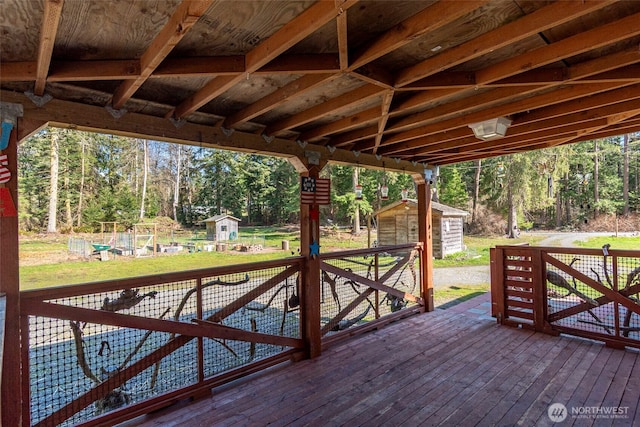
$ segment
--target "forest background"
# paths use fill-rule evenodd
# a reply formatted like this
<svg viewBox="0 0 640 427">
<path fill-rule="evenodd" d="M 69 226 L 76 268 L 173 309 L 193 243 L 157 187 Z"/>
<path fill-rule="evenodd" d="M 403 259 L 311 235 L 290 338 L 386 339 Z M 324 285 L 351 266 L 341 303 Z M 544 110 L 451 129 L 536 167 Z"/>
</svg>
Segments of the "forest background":
<svg viewBox="0 0 640 427">
<path fill-rule="evenodd" d="M 19 145 L 19 222 L 22 233 L 97 232 L 101 222 L 117 222 L 121 229 L 130 229 L 135 223 L 162 218 L 181 228 L 202 228 L 202 220 L 217 214 L 229 214 L 242 219 L 242 226 L 298 224 L 300 176 L 285 159 L 64 129 L 50 128 L 40 132 Z M 441 167 L 433 199 L 470 212 L 466 231 L 483 235 L 500 234 L 519 228 L 612 230 L 614 225 L 631 232 L 640 229 L 637 218 L 640 207 L 640 133 L 636 133 L 524 153 Z M 409 198 L 415 198 L 415 189 L 410 175 L 345 166 L 329 165 L 321 174 L 331 178 L 331 206 L 322 207 L 321 220 L 324 225 L 345 226 L 365 223 L 367 215 L 399 199 L 402 190 L 408 190 Z M 356 183 L 362 185 L 363 197 L 357 201 L 353 190 Z M 389 189 L 389 199 L 382 200 L 380 189 L 385 183 Z"/>
</svg>

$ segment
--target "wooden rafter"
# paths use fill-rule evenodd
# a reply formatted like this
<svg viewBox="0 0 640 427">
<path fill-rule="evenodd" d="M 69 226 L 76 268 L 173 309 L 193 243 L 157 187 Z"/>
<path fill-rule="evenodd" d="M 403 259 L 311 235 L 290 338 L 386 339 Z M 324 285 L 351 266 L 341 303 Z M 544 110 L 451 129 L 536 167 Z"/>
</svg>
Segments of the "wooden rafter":
<svg viewBox="0 0 640 427">
<path fill-rule="evenodd" d="M 330 112 L 335 112 L 348 107 L 361 104 L 366 104 L 370 98 L 380 96 L 383 91 L 381 88 L 371 85 L 365 85 L 361 87 L 332 99 L 322 104 L 316 106 L 277 122 L 267 127 L 264 132 L 268 135 L 273 135 L 279 132 L 287 129 L 291 129 L 309 122 Z"/>
<path fill-rule="evenodd" d="M 369 124 L 378 120 L 380 113 L 380 109 L 377 107 L 373 107 L 355 114 L 322 126 L 317 127 L 310 131 L 305 132 L 300 135 L 300 139 L 306 141 L 312 141 L 317 140 L 327 135 L 350 130 L 354 128 Z"/>
<path fill-rule="evenodd" d="M 304 149 L 294 141 L 275 138 L 267 145 L 261 135 L 237 131 L 228 136 L 218 127 L 186 123 L 178 129 L 170 122 L 161 118 L 131 112 L 115 120 L 103 107 L 89 106 L 79 103 L 54 99 L 42 107 L 34 106 L 24 94 L 7 91 L 0 91 L 0 96 L 5 102 L 22 103 L 25 107 L 25 116 L 29 116 L 32 120 L 43 121 L 58 127 L 72 127 L 79 130 L 92 131 L 105 130 L 110 133 L 135 138 L 148 137 L 163 141 L 188 145 L 192 141 L 199 140 L 200 146 L 284 157 L 294 162 L 299 158 L 304 158 Z M 420 176 L 422 172 L 422 167 L 408 162 L 391 163 L 391 158 L 379 158 L 371 154 L 362 153 L 357 159 L 360 165 L 382 170 L 385 162 L 390 163 L 386 166 L 387 170 L 403 171 Z M 321 152 L 324 157 L 337 163 L 348 164 L 356 157 L 350 151 L 338 150 L 331 152 L 324 146 L 310 144 L 306 149 Z M 140 132 L 143 128 L 147 130 L 146 134 Z"/>
<path fill-rule="evenodd" d="M 252 73 L 268 63 L 313 32 L 347 9 L 355 4 L 358 0 L 344 0 L 338 8 L 333 2 L 321 1 L 314 4 L 297 17 L 290 21 L 271 36 L 245 55 L 245 73 Z M 179 119 L 195 111 L 227 90 L 244 77 L 241 75 L 233 77 L 221 77 L 215 78 L 196 93 L 189 97 L 174 109 L 173 116 Z"/>
<path fill-rule="evenodd" d="M 378 126 L 378 132 L 375 138 L 375 141 L 373 149 L 373 152 L 375 155 L 382 139 L 383 135 L 389 116 L 389 112 L 394 93 L 393 91 L 389 91 L 384 94 L 381 107 L 381 115 L 379 119 Z"/>
<path fill-rule="evenodd" d="M 635 14 L 616 21 L 567 38 L 551 44 L 505 60 L 499 63 L 485 68 L 476 72 L 476 83 L 480 85 L 507 78 L 527 70 L 537 68 L 600 47 L 640 34 L 640 14 Z"/>
<path fill-rule="evenodd" d="M 471 41 L 445 51 L 431 58 L 414 65 L 403 70 L 397 75 L 396 86 L 401 87 L 426 77 L 486 54 L 492 51 L 540 33 L 554 26 L 564 23 L 611 4 L 611 1 L 587 1 L 577 0 L 559 2 L 540 9 L 517 20 L 475 38 Z"/>
<path fill-rule="evenodd" d="M 340 70 L 347 70 L 349 61 L 348 42 L 348 34 L 347 15 L 346 11 L 339 14 L 336 20 L 337 31 L 338 53 L 340 66 Z"/>
<path fill-rule="evenodd" d="M 393 142 L 398 143 L 412 139 L 419 138 L 418 133 L 423 136 L 429 135 L 454 129 L 468 126 L 468 124 L 483 120 L 492 117 L 507 116 L 531 109 L 540 108 L 573 100 L 582 98 L 622 87 L 628 86 L 628 84 L 601 83 L 587 86 L 585 85 L 576 85 L 561 87 L 553 91 L 542 94 L 510 103 L 489 108 L 458 117 L 456 117 L 431 124 L 403 133 L 393 135 Z M 391 145 L 388 140 L 382 144 Z"/>
<path fill-rule="evenodd" d="M 251 119 L 285 102 L 292 97 L 300 95 L 306 91 L 313 89 L 335 78 L 336 74 L 311 74 L 302 77 L 288 84 L 230 116 L 225 120 L 223 126 L 230 128 L 237 124 Z"/>
<path fill-rule="evenodd" d="M 151 43 L 140 59 L 140 74 L 137 78 L 123 81 L 114 93 L 112 100 L 112 107 L 119 110 L 136 92 L 193 26 L 197 21 L 206 11 L 214 0 L 184 0 L 177 8 L 160 32 Z"/>
<path fill-rule="evenodd" d="M 516 4 L 499 0 L 477 0 L 462 2 L 435 0 L 423 4 L 402 0 L 392 10 L 373 2 L 354 8 L 355 0 L 329 0 L 288 4 L 286 11 L 256 0 L 254 5 L 237 7 L 247 16 L 220 26 L 227 9 L 206 7 L 215 0 L 178 1 L 145 16 L 169 20 L 158 33 L 154 24 L 145 30 L 152 38 L 132 33 L 130 55 L 144 51 L 139 60 L 104 48 L 121 44 L 124 26 L 102 27 L 99 43 L 76 39 L 65 18 L 54 25 L 46 24 L 62 1 L 42 0 L 45 7 L 38 56 L 5 47 L 0 65 L 0 82 L 5 89 L 23 92 L 30 82 L 61 99 L 85 99 L 87 105 L 105 105 L 111 97 L 112 105 L 159 117 L 182 119 L 171 124 L 204 123 L 256 134 L 258 143 L 265 140 L 258 133 L 362 152 L 417 160 L 441 153 L 447 160 L 454 156 L 453 148 L 468 149 L 471 157 L 491 150 L 479 147 L 467 124 L 504 114 L 514 120 L 503 143 L 517 142 L 530 147 L 530 134 L 537 133 L 559 143 L 591 133 L 596 134 L 616 128 L 604 109 L 625 107 L 634 112 L 633 100 L 627 95 L 640 81 L 640 54 L 636 46 L 640 33 L 640 8 L 636 3 L 617 0 L 570 0 Z M 91 17 L 92 10 L 67 2 L 64 11 L 70 17 Z M 563 119 L 584 127 L 554 140 L 549 132 L 561 131 Z M 142 9 L 126 8 L 114 0 L 110 0 L 119 14 L 148 12 Z M 135 95 L 146 81 L 157 90 L 144 92 L 147 99 L 138 99 Z M 84 44 L 90 47 L 82 56 L 73 51 Z M 195 112 L 216 98 L 209 111 Z M 618 111 L 620 123 L 628 123 L 624 111 Z M 515 147 L 495 148 L 496 152 L 517 151 Z M 587 122 L 607 116 L 606 122 Z M 182 37 L 191 25 L 197 29 Z M 111 81 L 122 83 L 114 91 Z M 37 39 L 31 37 L 30 45 L 37 46 Z"/>
<path fill-rule="evenodd" d="M 41 28 L 35 77 L 34 94 L 39 96 L 43 96 L 45 87 L 55 41 L 64 2 L 64 0 L 46 0 L 44 6 L 44 15 Z"/>
<path fill-rule="evenodd" d="M 461 2 L 440 1 L 428 7 L 397 25 L 361 50 L 356 56 L 350 68 L 358 68 L 406 44 L 423 35 L 437 30 L 487 3 L 489 0 L 478 0 Z"/>
</svg>

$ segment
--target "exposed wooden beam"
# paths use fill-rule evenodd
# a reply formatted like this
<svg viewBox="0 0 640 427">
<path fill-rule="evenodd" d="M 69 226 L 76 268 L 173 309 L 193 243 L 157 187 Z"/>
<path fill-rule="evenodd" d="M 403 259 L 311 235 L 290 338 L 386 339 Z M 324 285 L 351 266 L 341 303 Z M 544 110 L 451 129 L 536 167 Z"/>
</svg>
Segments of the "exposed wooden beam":
<svg viewBox="0 0 640 427">
<path fill-rule="evenodd" d="M 520 152 L 542 149 L 565 144 L 621 134 L 640 130 L 640 119 L 634 118 L 640 115 L 640 109 L 625 114 L 626 119 L 610 117 L 603 117 L 578 124 L 568 123 L 563 127 L 559 128 L 552 132 L 533 133 L 524 137 L 514 137 L 507 139 L 495 141 L 491 144 L 487 141 L 468 144 L 463 148 L 459 147 L 448 151 L 440 151 L 436 149 L 416 156 L 423 161 L 435 162 L 438 164 L 451 163 L 485 157 L 490 157 L 500 155 L 508 155 Z M 629 120 L 629 116 L 634 119 Z"/>
<path fill-rule="evenodd" d="M 576 123 L 572 123 L 568 122 L 563 125 L 552 128 L 540 129 L 534 132 L 524 128 L 520 133 L 509 134 L 503 138 L 487 141 L 483 141 L 476 139 L 462 143 L 459 141 L 451 141 L 441 144 L 435 144 L 429 148 L 425 148 L 416 153 L 417 157 L 427 155 L 435 157 L 442 155 L 442 156 L 463 154 L 468 151 L 473 151 L 477 152 L 498 149 L 509 149 L 515 147 L 523 146 L 528 143 L 530 144 L 566 136 L 567 134 L 574 135 L 581 130 L 597 127 L 607 126 L 608 122 L 607 117 L 604 117 Z"/>
<path fill-rule="evenodd" d="M 373 107 L 355 114 L 321 126 L 319 126 L 309 131 L 304 132 L 300 135 L 300 139 L 306 141 L 313 141 L 328 135 L 340 132 L 344 132 L 352 129 L 358 127 L 375 122 L 379 117 L 381 108 Z"/>
<path fill-rule="evenodd" d="M 548 45 L 505 60 L 497 64 L 492 65 L 476 72 L 476 83 L 482 85 L 504 79 L 531 69 L 536 68 L 601 47 L 611 44 L 624 39 L 633 37 L 640 34 L 640 13 L 626 17 L 614 22 L 583 32 Z"/>
<path fill-rule="evenodd" d="M 612 1 L 588 1 L 577 0 L 557 2 L 549 5 L 523 17 L 477 37 L 468 42 L 442 52 L 435 56 L 403 70 L 397 75 L 396 86 L 401 87 L 426 77 L 437 73 L 488 53 L 545 31 L 551 28 L 602 8 L 614 2 Z"/>
<path fill-rule="evenodd" d="M 612 71 L 619 67 L 623 67 L 640 62 L 640 53 L 636 48 L 623 51 L 585 62 L 569 68 L 565 73 L 568 76 L 566 82 L 597 76 L 602 71 Z M 428 110 L 422 113 L 415 114 L 412 119 L 408 118 L 404 118 L 401 123 L 395 124 L 398 126 L 413 127 L 414 124 L 426 121 L 431 117 L 438 114 L 438 108 Z M 419 94 L 404 102 L 402 105 L 396 106 L 396 114 L 400 110 L 422 104 L 426 104 L 427 100 L 423 94 Z M 443 89 L 445 96 L 447 90 L 452 91 L 452 89 Z M 555 83 L 549 86 L 549 88 L 559 85 Z M 444 105 L 442 108 L 447 109 L 452 107 Z M 417 130 L 412 132 L 415 134 L 419 132 Z M 411 136 L 409 132 L 406 136 Z M 494 92 L 496 95 L 500 92 Z M 508 101 L 507 98 L 502 101 Z"/>
<path fill-rule="evenodd" d="M 56 36 L 63 7 L 64 0 L 46 0 L 44 4 L 44 12 L 39 41 L 36 74 L 36 79 L 34 87 L 34 95 L 43 96 L 44 92 Z"/>
<path fill-rule="evenodd" d="M 385 91 L 379 87 L 371 85 L 366 85 L 334 98 L 330 99 L 323 103 L 267 126 L 264 132 L 268 135 L 274 135 L 281 131 L 294 128 L 309 122 L 331 112 L 336 112 L 346 108 L 351 108 L 360 104 L 365 104 L 373 97 L 379 96 Z"/>
<path fill-rule="evenodd" d="M 633 104 L 637 103 L 640 98 L 640 84 L 626 86 L 585 97 L 578 98 L 555 104 L 538 108 L 532 108 L 515 116 L 515 125 L 523 123 L 529 123 L 537 121 L 546 121 L 552 118 L 564 116 L 572 113 L 581 112 L 598 111 L 596 109 L 607 106 L 614 106 L 628 101 L 632 104 L 624 104 L 624 108 L 634 109 Z M 616 114 L 620 112 L 618 112 L 610 114 Z"/>
<path fill-rule="evenodd" d="M 136 79 L 141 75 L 140 60 L 110 60 L 108 61 L 52 61 L 48 78 L 48 82 L 85 81 L 114 80 L 119 80 Z"/>
<path fill-rule="evenodd" d="M 348 73 L 368 83 L 379 86 L 385 89 L 394 89 L 393 84 L 394 79 L 392 73 L 386 69 L 372 65 L 366 65 Z"/>
<path fill-rule="evenodd" d="M 427 135 L 467 126 L 468 124 L 494 117 L 505 116 L 561 103 L 575 99 L 586 97 L 622 87 L 628 86 L 629 84 L 599 83 L 591 85 L 580 85 L 562 86 L 552 91 L 543 94 L 488 108 L 457 117 L 452 118 L 430 124 L 402 133 L 395 134 L 387 140 L 383 141 L 383 146 L 393 143 L 397 143 Z"/>
<path fill-rule="evenodd" d="M 598 96 L 603 104 L 581 111 L 568 108 L 563 109 L 565 114 L 559 115 L 554 111 L 543 109 L 549 111 L 548 116 L 542 120 L 540 113 L 530 117 L 526 114 L 516 118 L 507 132 L 507 138 L 544 135 L 548 137 L 547 131 L 556 132 L 570 125 L 577 125 L 587 128 L 593 127 L 595 119 L 606 120 L 606 124 L 610 123 L 606 117 L 616 117 L 628 111 L 638 109 L 638 100 L 633 98 L 633 94 L 629 93 L 630 98 L 626 101 L 622 100 L 611 105 L 609 99 L 618 99 L 621 93 L 616 95 L 605 93 Z M 429 154 L 436 145 L 438 150 L 475 145 L 485 143 L 487 147 L 495 145 L 496 141 L 483 142 L 471 135 L 470 128 L 460 128 L 448 132 L 431 135 L 391 146 L 378 152 L 386 156 L 397 155 L 413 157 Z M 640 98 L 640 90 L 636 90 L 635 97 Z M 508 141 L 508 138 L 496 142 Z M 605 99 L 604 95 L 609 95 Z"/>
<path fill-rule="evenodd" d="M 337 29 L 338 52 L 339 56 L 340 70 L 346 70 L 348 67 L 349 58 L 348 45 L 348 40 L 347 11 L 338 15 L 336 21 Z"/>
<path fill-rule="evenodd" d="M 230 128 L 239 123 L 247 121 L 280 105 L 293 97 L 302 95 L 305 91 L 313 89 L 337 77 L 335 74 L 312 74 L 301 77 L 255 102 L 227 118 L 224 122 L 223 126 Z"/>
<path fill-rule="evenodd" d="M 551 81 L 549 85 L 541 86 L 540 89 L 546 88 L 551 88 L 563 83 L 573 82 L 580 79 L 585 79 L 603 72 L 612 70 L 632 64 L 640 62 L 640 53 L 637 48 L 631 48 L 624 51 L 608 55 L 575 65 L 564 71 L 566 78 L 561 81 Z M 427 94 L 430 92 L 423 92 L 415 95 L 404 101 L 402 104 L 396 105 L 392 114 L 402 114 L 404 110 L 424 107 L 429 105 L 433 102 Z M 462 87 L 457 89 L 438 89 L 440 95 L 438 102 L 444 101 L 448 97 L 454 98 L 463 96 L 465 92 L 471 93 L 468 88 Z M 536 79 L 532 75 L 539 71 L 543 74 L 548 73 L 543 69 L 538 70 L 532 70 L 497 81 L 488 83 L 484 86 L 490 86 L 499 82 L 508 81 L 510 85 L 520 80 L 520 76 L 531 79 Z M 427 116 L 436 113 L 436 111 L 432 111 L 424 114 Z M 405 118 L 405 122 L 410 128 L 410 121 Z M 416 119 L 421 121 L 421 116 L 417 114 Z M 527 90 L 535 90 L 534 86 Z"/>
<path fill-rule="evenodd" d="M 177 8 L 159 33 L 154 39 L 141 57 L 140 62 L 140 74 L 136 79 L 126 80 L 121 83 L 114 93 L 112 100 L 112 107 L 119 110 L 135 93 L 169 54 L 211 5 L 214 0 L 184 0 Z"/>
<path fill-rule="evenodd" d="M 360 67 L 395 50 L 425 34 L 431 33 L 482 6 L 489 0 L 474 1 L 455 2 L 449 1 L 439 1 L 405 20 L 388 31 L 357 53 L 355 58 L 351 65 L 352 69 Z"/>
<path fill-rule="evenodd" d="M 331 1 L 320 1 L 315 3 L 295 18 L 290 21 L 272 35 L 246 54 L 245 59 L 246 72 L 251 73 L 261 68 L 312 33 L 355 4 L 358 0 L 344 0 L 338 6 Z M 243 75 L 232 77 L 219 77 L 215 78 L 194 94 L 177 106 L 173 112 L 174 118 L 181 118 L 195 111 L 237 83 Z"/>
<path fill-rule="evenodd" d="M 148 78 L 184 77 L 188 77 L 234 75 L 244 74 L 245 70 L 244 56 L 240 55 L 235 55 L 231 56 L 209 57 L 173 58 L 166 58 L 154 71 Z"/>
<path fill-rule="evenodd" d="M 37 62 L 33 61 L 25 62 L 12 62 L 0 61 L 0 82 L 32 81 L 36 81 L 37 71 Z"/>
<path fill-rule="evenodd" d="M 458 139 L 469 137 L 470 132 L 470 128 L 458 128 L 447 132 L 443 132 L 425 136 L 407 141 L 402 143 L 390 145 L 385 145 L 378 150 L 378 153 L 384 155 L 396 155 L 411 150 L 414 155 L 417 147 L 426 147 L 452 140 L 460 140 Z M 359 148 L 363 149 L 366 147 L 356 147 Z"/>
<path fill-rule="evenodd" d="M 375 143 L 373 149 L 373 154 L 377 154 L 377 150 L 380 144 L 389 116 L 389 112 L 394 93 L 393 91 L 388 91 L 383 95 L 381 109 L 381 115 L 378 124 L 378 132 L 375 138 Z"/>
<path fill-rule="evenodd" d="M 504 103 L 514 99 L 520 98 L 524 95 L 534 93 L 540 90 L 538 87 L 528 87 L 508 86 L 482 91 L 472 96 L 463 98 L 456 101 L 444 104 L 440 106 L 407 116 L 394 122 L 387 130 L 392 131 L 398 131 L 407 129 L 436 120 L 441 121 L 444 119 L 489 107 L 500 103 Z"/>
<path fill-rule="evenodd" d="M 337 135 L 331 138 L 327 145 L 332 145 L 338 147 L 348 146 L 353 143 L 364 139 L 371 138 L 375 135 L 378 129 L 377 125 L 369 126 L 364 128 L 360 128 Z"/>
<path fill-rule="evenodd" d="M 145 138 L 176 143 L 267 155 L 286 158 L 298 165 L 297 159 L 305 157 L 305 151 L 318 151 L 322 158 L 334 163 L 356 165 L 378 169 L 383 169 L 409 173 L 418 179 L 423 173 L 424 165 L 382 157 L 379 159 L 373 154 L 360 153 L 357 158 L 353 152 L 340 149 L 330 152 L 327 147 L 309 144 L 304 149 L 294 141 L 279 138 L 275 138 L 268 144 L 261 135 L 236 131 L 227 136 L 220 127 L 186 123 L 178 129 L 170 122 L 160 117 L 150 116 L 131 112 L 117 119 L 110 115 L 107 110 L 101 107 L 54 99 L 38 108 L 23 93 L 1 90 L 0 95 L 3 101 L 22 104 L 24 109 L 24 119 L 48 124 L 57 127 L 65 127 L 93 132 L 108 133 L 137 138 Z"/>
<path fill-rule="evenodd" d="M 322 54 L 311 54 L 281 55 L 276 58 L 253 73 L 259 74 L 263 73 L 274 74 L 300 74 L 323 73 L 336 72 L 340 71 L 339 55 L 331 53 L 326 53 Z"/>
</svg>

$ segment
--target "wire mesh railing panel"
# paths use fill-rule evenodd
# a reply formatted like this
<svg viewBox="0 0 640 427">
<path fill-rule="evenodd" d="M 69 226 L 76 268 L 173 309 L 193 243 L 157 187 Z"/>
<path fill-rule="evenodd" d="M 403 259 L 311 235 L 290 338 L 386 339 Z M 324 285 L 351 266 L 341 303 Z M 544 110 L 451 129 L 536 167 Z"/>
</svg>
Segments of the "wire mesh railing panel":
<svg viewBox="0 0 640 427">
<path fill-rule="evenodd" d="M 603 256 L 565 253 L 550 253 L 549 256 L 553 258 L 552 262 L 546 262 L 547 309 L 550 321 L 554 325 L 573 328 L 588 332 L 615 335 L 615 307 L 613 303 L 602 300 L 603 295 L 602 288 L 613 290 L 615 287 L 611 259 Z"/>
<path fill-rule="evenodd" d="M 403 249 L 384 251 L 380 249 L 373 250 L 369 253 L 346 254 L 342 256 L 338 253 L 327 257 L 321 273 L 321 327 L 325 334 L 335 333 L 417 304 L 420 295 L 419 252 L 414 248 L 403 248 Z M 380 290 L 372 287 L 374 283 L 383 285 Z M 415 295 L 415 298 L 404 298 L 406 294 Z"/>
<path fill-rule="evenodd" d="M 616 265 L 617 279 L 615 282 L 617 288 L 628 300 L 626 304 L 622 304 L 616 303 L 618 314 L 618 322 L 620 334 L 626 338 L 640 341 L 640 314 L 633 311 L 633 307 L 640 311 L 640 258 L 630 257 L 616 257 Z"/>
<path fill-rule="evenodd" d="M 29 316 L 29 362 L 32 422 L 37 423 L 53 412 L 66 408 L 64 413 L 57 416 L 67 420 L 62 425 L 72 425 L 117 408 L 149 398 L 173 389 L 194 383 L 197 379 L 197 371 L 192 368 L 196 362 L 194 348 L 183 347 L 174 352 L 165 360 L 128 379 L 105 396 L 90 401 L 75 401 L 80 396 L 89 392 L 95 387 L 164 345 L 170 338 L 170 333 L 79 320 L 66 320 L 43 316 Z M 190 286 L 188 281 L 168 284 L 82 295 L 48 300 L 44 302 L 62 307 L 96 310 L 96 319 L 100 318 L 100 313 L 115 313 L 154 319 L 169 318 L 172 314 L 172 307 L 176 307 L 180 290 Z"/>
<path fill-rule="evenodd" d="M 203 318 L 212 320 L 221 325 L 249 332 L 295 338 L 300 338 L 299 293 L 297 284 L 298 272 L 287 270 L 287 266 L 255 270 L 245 273 L 231 274 L 202 279 L 203 311 Z M 208 377 L 251 362 L 275 355 L 288 348 L 279 345 L 236 340 L 204 339 L 204 375 Z"/>
</svg>

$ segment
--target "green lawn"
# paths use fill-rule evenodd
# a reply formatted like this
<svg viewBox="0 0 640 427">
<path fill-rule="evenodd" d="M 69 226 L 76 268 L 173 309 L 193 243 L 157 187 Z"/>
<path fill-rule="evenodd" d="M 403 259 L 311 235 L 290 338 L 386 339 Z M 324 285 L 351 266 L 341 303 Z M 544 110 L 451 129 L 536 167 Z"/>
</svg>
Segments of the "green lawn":
<svg viewBox="0 0 640 427">
<path fill-rule="evenodd" d="M 295 228 L 261 227 L 242 227 L 238 241 L 262 244 L 265 250 L 261 252 L 251 253 L 241 253 L 236 251 L 184 253 L 145 258 L 117 257 L 108 261 L 88 260 L 77 260 L 67 261 L 67 235 L 54 238 L 23 237 L 20 242 L 20 254 L 21 264 L 20 273 L 21 289 L 33 289 L 156 274 L 164 272 L 180 271 L 277 259 L 299 254 L 299 233 Z M 489 247 L 501 244 L 534 243 L 541 237 L 513 239 L 465 236 L 466 251 L 449 256 L 444 260 L 434 260 L 434 266 L 439 267 L 489 264 Z M 329 252 L 367 247 L 368 238 L 366 229 L 358 236 L 353 236 L 347 230 L 322 230 L 321 241 L 321 252 Z M 200 244 L 204 243 L 204 233 L 182 232 L 163 237 L 167 244 L 171 240 L 183 243 L 190 241 Z M 281 250 L 283 240 L 289 241 L 289 251 Z M 375 240 L 376 235 L 372 233 L 371 240 Z M 466 291 L 451 290 L 460 293 Z M 51 261 L 45 261 L 50 256 Z"/>
<path fill-rule="evenodd" d="M 483 285 L 452 286 L 444 288 L 440 288 L 434 289 L 434 306 L 440 308 L 446 308 L 483 294 L 490 290 L 490 286 L 488 283 Z"/>
<path fill-rule="evenodd" d="M 536 235 L 523 235 L 519 238 L 515 239 L 511 239 L 503 237 L 490 237 L 464 236 L 464 243 L 467 248 L 465 251 L 449 255 L 441 260 L 434 260 L 434 267 L 470 266 L 473 265 L 489 265 L 490 261 L 490 248 L 499 245 L 516 245 L 526 243 L 530 245 L 535 245 L 546 236 Z"/>
<path fill-rule="evenodd" d="M 577 245 L 581 247 L 594 248 L 600 248 L 606 244 L 611 244 L 611 249 L 630 250 L 640 250 L 640 236 L 632 237 L 617 237 L 613 236 L 594 237 L 585 241 L 576 242 Z"/>
</svg>

